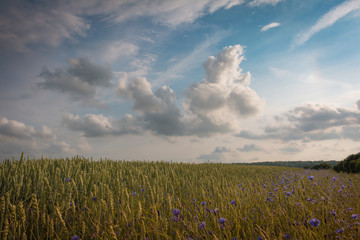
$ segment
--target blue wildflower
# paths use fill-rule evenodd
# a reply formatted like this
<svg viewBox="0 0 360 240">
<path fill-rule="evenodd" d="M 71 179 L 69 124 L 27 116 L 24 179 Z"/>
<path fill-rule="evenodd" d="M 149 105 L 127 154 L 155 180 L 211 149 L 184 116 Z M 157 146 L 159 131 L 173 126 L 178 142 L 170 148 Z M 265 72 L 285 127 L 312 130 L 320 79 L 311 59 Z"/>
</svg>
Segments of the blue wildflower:
<svg viewBox="0 0 360 240">
<path fill-rule="evenodd" d="M 290 239 L 290 234 L 286 233 L 284 233 L 283 236 L 284 239 Z"/>
<path fill-rule="evenodd" d="M 236 203 L 235 199 L 234 201 L 233 199 L 230 203 L 233 205 Z"/>
<path fill-rule="evenodd" d="M 227 221 L 226 220 L 225 218 L 221 218 L 218 220 L 219 224 L 223 224 Z"/>
<path fill-rule="evenodd" d="M 206 225 L 205 221 L 204 223 L 203 221 L 200 225 L 199 223 L 199 229 L 203 229 Z"/>
<path fill-rule="evenodd" d="M 92 197 L 92 200 L 96 201 L 97 199 L 97 197 Z"/>
<path fill-rule="evenodd" d="M 135 196 L 136 196 L 136 192 L 134 192 L 130 195 Z"/>
<path fill-rule="evenodd" d="M 313 180 L 314 178 L 314 176 L 309 176 L 308 178 L 309 180 Z"/>
<path fill-rule="evenodd" d="M 320 225 L 320 220 L 314 218 L 309 220 L 309 224 L 316 227 Z"/>
<path fill-rule="evenodd" d="M 175 217 L 176 217 L 180 214 L 180 210 L 178 209 L 173 209 L 172 212 Z"/>
<path fill-rule="evenodd" d="M 356 219 L 358 219 L 358 214 L 353 214 L 352 213 L 351 218 Z"/>
<path fill-rule="evenodd" d="M 78 235 L 73 235 L 75 236 L 72 236 L 71 240 L 79 240 L 80 239 Z"/>
<path fill-rule="evenodd" d="M 67 182 L 71 181 L 70 180 L 69 177 L 66 177 L 65 180 Z"/>
<path fill-rule="evenodd" d="M 206 205 L 206 201 L 202 202 L 201 203 L 202 206 Z"/>
<path fill-rule="evenodd" d="M 335 231 L 338 233 L 342 233 L 344 230 L 344 228 L 339 228 Z"/>
<path fill-rule="evenodd" d="M 257 238 L 257 240 L 263 240 L 263 239 L 261 235 L 260 234 Z"/>
</svg>

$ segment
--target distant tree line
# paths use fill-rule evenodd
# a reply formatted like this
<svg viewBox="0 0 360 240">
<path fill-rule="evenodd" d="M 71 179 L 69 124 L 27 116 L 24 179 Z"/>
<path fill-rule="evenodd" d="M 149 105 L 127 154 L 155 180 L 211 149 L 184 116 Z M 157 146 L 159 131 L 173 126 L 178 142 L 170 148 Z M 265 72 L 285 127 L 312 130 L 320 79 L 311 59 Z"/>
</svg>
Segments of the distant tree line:
<svg viewBox="0 0 360 240">
<path fill-rule="evenodd" d="M 331 168 L 340 162 L 333 160 L 330 161 L 284 161 L 268 162 L 264 162 L 246 163 L 242 163 L 240 164 L 246 165 L 250 165 L 269 166 L 273 166 L 292 167 L 303 168 L 310 169 L 308 168 L 319 169 L 327 169 L 329 165 L 330 167 Z"/>
<path fill-rule="evenodd" d="M 295 167 L 318 170 L 325 169 L 332 169 L 337 172 L 354 173 L 360 173 L 360 151 L 359 153 L 350 155 L 346 158 L 340 162 L 335 160 L 327 161 L 286 161 L 266 162 L 244 163 L 238 163 L 236 164 L 251 165 L 272 166 Z"/>
</svg>

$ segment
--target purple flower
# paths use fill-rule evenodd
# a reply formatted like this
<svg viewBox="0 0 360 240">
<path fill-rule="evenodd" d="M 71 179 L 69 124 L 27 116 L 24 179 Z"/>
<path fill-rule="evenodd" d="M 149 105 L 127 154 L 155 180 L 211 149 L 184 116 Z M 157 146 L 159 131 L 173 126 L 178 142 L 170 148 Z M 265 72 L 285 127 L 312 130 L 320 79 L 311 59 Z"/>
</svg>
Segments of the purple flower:
<svg viewBox="0 0 360 240">
<path fill-rule="evenodd" d="M 178 218 L 179 217 L 175 216 L 171 218 L 174 222 L 178 222 Z"/>
<path fill-rule="evenodd" d="M 218 220 L 219 224 L 223 224 L 227 221 L 226 220 L 225 218 L 221 218 Z"/>
<path fill-rule="evenodd" d="M 309 180 L 313 180 L 314 178 L 314 176 L 309 176 L 308 178 Z"/>
<path fill-rule="evenodd" d="M 290 234 L 286 233 L 284 233 L 283 236 L 284 239 L 290 239 Z"/>
<path fill-rule="evenodd" d="M 65 179 L 66 182 L 69 182 L 70 180 L 67 176 Z M 75 237 L 75 236 L 74 235 L 74 237 Z"/>
<path fill-rule="evenodd" d="M 334 216 L 336 216 L 336 213 L 333 209 L 331 212 L 330 210 L 330 214 Z"/>
<path fill-rule="evenodd" d="M 344 228 L 339 228 L 335 231 L 338 233 L 342 233 L 344 230 Z"/>
<path fill-rule="evenodd" d="M 354 209 L 351 207 L 347 209 L 350 211 L 352 211 Z"/>
<path fill-rule="evenodd" d="M 205 221 L 204 223 L 203 221 L 200 225 L 199 223 L 199 229 L 203 229 L 206 225 Z"/>
<path fill-rule="evenodd" d="M 331 178 L 334 180 L 332 181 L 336 181 L 336 177 Z"/>
<path fill-rule="evenodd" d="M 234 201 L 233 199 L 230 203 L 233 205 L 236 203 L 235 199 Z"/>
<path fill-rule="evenodd" d="M 73 235 L 71 239 L 74 240 L 79 240 L 80 239 L 78 235 L 74 235 L 74 237 Z"/>
<path fill-rule="evenodd" d="M 145 190 L 143 187 L 140 191 L 144 192 Z"/>
<path fill-rule="evenodd" d="M 96 201 L 97 199 L 97 197 L 92 197 L 92 200 Z"/>
<path fill-rule="evenodd" d="M 350 216 L 354 219 L 357 219 L 358 218 L 358 214 L 353 214 Z"/>
<path fill-rule="evenodd" d="M 310 201 L 311 201 L 311 198 L 308 198 L 305 200 Z"/>
<path fill-rule="evenodd" d="M 210 209 L 211 212 L 216 214 L 218 212 L 218 208 L 214 208 L 216 209 Z"/>
<path fill-rule="evenodd" d="M 135 196 L 136 196 L 136 192 L 134 192 L 130 195 Z"/>
<path fill-rule="evenodd" d="M 172 212 L 175 217 L 176 217 L 180 214 L 180 210 L 178 209 L 173 209 Z"/>
<path fill-rule="evenodd" d="M 260 234 L 257 238 L 257 240 L 263 240 L 263 239 L 261 235 Z"/>
<path fill-rule="evenodd" d="M 309 224 L 316 227 L 320 225 L 320 220 L 314 218 L 309 220 Z"/>
<path fill-rule="evenodd" d="M 291 194 L 291 192 L 285 192 L 287 196 L 290 196 Z"/>
<path fill-rule="evenodd" d="M 202 206 L 206 205 L 206 201 L 202 202 L 201 203 Z"/>
</svg>

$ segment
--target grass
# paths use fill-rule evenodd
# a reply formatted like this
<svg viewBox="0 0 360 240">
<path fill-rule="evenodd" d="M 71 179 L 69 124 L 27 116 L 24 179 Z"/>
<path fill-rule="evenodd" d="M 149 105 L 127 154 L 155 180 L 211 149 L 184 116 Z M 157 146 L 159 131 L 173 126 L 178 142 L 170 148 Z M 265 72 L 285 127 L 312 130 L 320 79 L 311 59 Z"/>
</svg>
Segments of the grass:
<svg viewBox="0 0 360 240">
<path fill-rule="evenodd" d="M 0 166 L 0 215 L 0 239 L 237 239 L 360 239 L 360 233 L 360 186 L 360 175 L 338 174 L 330 170 L 312 171 L 292 168 L 219 164 L 191 164 L 160 162 L 131 162 L 104 160 L 93 161 L 80 157 L 69 159 L 5 160 Z M 312 218 L 320 221 L 319 226 L 312 226 L 309 222 Z M 218 223 L 222 217 L 225 223 Z"/>
</svg>

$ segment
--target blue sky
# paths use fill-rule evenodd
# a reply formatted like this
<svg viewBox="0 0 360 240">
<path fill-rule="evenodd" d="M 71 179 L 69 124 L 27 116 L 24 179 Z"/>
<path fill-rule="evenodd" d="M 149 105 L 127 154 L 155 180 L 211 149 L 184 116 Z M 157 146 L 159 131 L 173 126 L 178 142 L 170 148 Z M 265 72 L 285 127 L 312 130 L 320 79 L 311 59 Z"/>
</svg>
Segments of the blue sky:
<svg viewBox="0 0 360 240">
<path fill-rule="evenodd" d="M 80 155 L 87 157 L 135 160 L 158 160 L 192 162 L 235 162 L 305 160 L 340 160 L 352 153 L 359 152 L 360 130 L 360 0 L 305 0 L 220 0 L 180 1 L 112 0 L 40 1 L 4 1 L 0 13 L 0 100 L 0 158 L 16 156 L 23 152 L 32 157 L 46 156 L 61 157 Z"/>
</svg>

